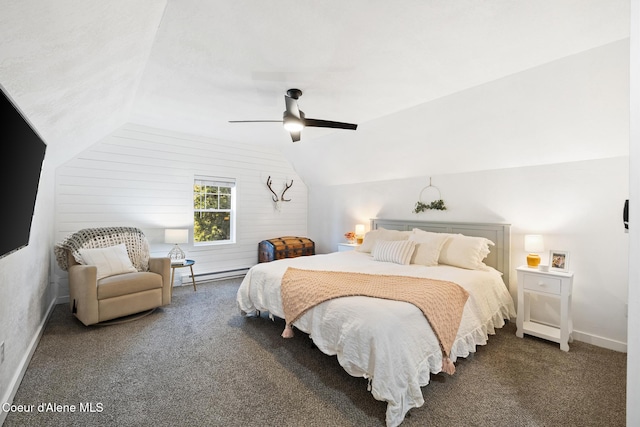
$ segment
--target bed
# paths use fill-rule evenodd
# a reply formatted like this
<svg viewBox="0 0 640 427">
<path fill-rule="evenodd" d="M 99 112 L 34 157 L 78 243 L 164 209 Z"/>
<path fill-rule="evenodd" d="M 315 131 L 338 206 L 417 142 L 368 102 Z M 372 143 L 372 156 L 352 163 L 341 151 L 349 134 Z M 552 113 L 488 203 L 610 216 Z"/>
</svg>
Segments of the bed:
<svg viewBox="0 0 640 427">
<path fill-rule="evenodd" d="M 445 369 L 447 359 L 454 364 L 458 357 L 465 357 L 476 351 L 476 346 L 486 344 L 490 335 L 515 316 L 514 303 L 507 289 L 509 268 L 510 226 L 506 224 L 454 223 L 373 219 L 370 230 L 358 250 L 286 259 L 256 265 L 249 270 L 238 290 L 237 305 L 242 314 L 250 317 L 265 311 L 287 321 L 283 337 L 296 330 L 306 333 L 323 353 L 336 356 L 340 364 L 351 376 L 367 378 L 369 389 L 375 399 L 387 402 L 386 425 L 392 427 L 400 425 L 409 410 L 425 403 L 420 387 L 429 384 L 430 374 L 438 374 Z M 469 295 L 460 310 L 459 322 L 446 352 L 439 330 L 423 310 L 408 301 L 358 295 L 331 298 L 305 309 L 295 320 L 288 318 L 284 308 L 291 306 L 289 277 L 291 273 L 312 275 L 337 274 L 348 279 L 343 282 L 346 287 L 351 276 L 364 277 L 382 276 L 408 281 L 452 282 L 454 287 Z"/>
</svg>

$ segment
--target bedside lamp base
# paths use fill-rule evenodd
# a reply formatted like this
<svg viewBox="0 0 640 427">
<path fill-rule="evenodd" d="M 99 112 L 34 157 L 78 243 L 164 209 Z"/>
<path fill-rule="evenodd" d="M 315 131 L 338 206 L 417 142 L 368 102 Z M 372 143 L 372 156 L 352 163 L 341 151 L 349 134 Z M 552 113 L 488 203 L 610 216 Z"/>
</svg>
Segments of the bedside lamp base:
<svg viewBox="0 0 640 427">
<path fill-rule="evenodd" d="M 527 257 L 527 264 L 529 268 L 537 268 L 540 263 L 541 259 L 539 255 L 535 254 L 528 254 Z"/>
</svg>

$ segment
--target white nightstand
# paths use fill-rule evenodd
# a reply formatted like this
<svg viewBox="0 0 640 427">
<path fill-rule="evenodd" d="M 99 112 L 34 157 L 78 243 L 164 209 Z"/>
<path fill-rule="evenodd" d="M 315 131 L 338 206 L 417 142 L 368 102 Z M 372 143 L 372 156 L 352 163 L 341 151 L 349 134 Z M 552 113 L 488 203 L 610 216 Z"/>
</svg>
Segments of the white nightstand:
<svg viewBox="0 0 640 427">
<path fill-rule="evenodd" d="M 527 334 L 559 343 L 562 351 L 569 351 L 569 344 L 572 340 L 571 334 L 573 330 L 572 317 L 572 301 L 573 272 L 550 271 L 546 272 L 525 266 L 517 267 L 518 287 L 517 331 L 516 335 L 521 338 Z M 560 298 L 560 327 L 554 327 L 530 320 L 530 305 L 529 296 L 532 293 L 551 297 Z"/>
<path fill-rule="evenodd" d="M 356 247 L 360 246 L 360 245 L 353 243 L 339 243 L 338 246 L 338 252 L 342 252 L 355 250 Z"/>
</svg>

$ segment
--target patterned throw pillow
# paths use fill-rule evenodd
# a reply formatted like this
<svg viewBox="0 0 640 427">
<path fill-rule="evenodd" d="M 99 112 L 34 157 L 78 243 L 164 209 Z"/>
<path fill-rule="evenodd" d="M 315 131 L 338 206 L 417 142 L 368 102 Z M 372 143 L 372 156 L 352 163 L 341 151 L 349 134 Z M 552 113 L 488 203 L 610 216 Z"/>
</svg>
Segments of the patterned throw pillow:
<svg viewBox="0 0 640 427">
<path fill-rule="evenodd" d="M 392 262 L 398 264 L 405 265 L 409 265 L 416 245 L 415 241 L 409 240 L 386 241 L 382 240 L 376 242 L 371 253 L 375 261 Z"/>
</svg>

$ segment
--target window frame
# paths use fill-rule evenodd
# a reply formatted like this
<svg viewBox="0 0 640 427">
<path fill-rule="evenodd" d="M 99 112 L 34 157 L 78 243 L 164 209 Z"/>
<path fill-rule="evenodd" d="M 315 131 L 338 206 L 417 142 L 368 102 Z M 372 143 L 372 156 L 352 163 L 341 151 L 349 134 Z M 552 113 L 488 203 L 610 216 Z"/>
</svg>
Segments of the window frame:
<svg viewBox="0 0 640 427">
<path fill-rule="evenodd" d="M 218 245 L 236 244 L 236 211 L 237 189 L 237 181 L 235 178 L 212 176 L 194 175 L 192 189 L 193 228 L 193 243 L 194 247 L 198 247 Z M 202 241 L 200 242 L 196 241 L 195 230 L 195 217 L 198 212 L 225 212 L 229 214 L 229 239 L 221 240 Z M 218 187 L 217 197 L 219 198 L 221 193 L 219 191 L 220 187 L 230 188 L 230 209 L 213 208 L 203 209 L 196 208 L 196 185 L 201 185 L 214 186 Z M 206 192 L 203 194 L 211 194 Z"/>
</svg>

